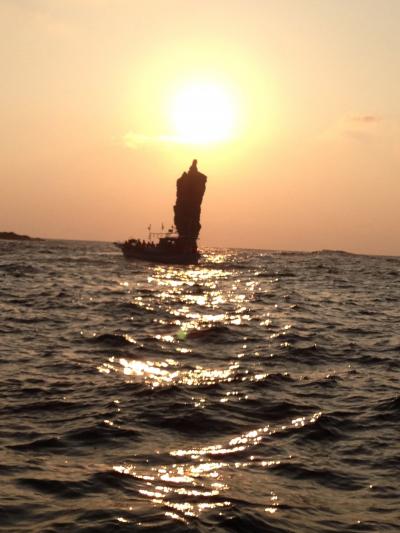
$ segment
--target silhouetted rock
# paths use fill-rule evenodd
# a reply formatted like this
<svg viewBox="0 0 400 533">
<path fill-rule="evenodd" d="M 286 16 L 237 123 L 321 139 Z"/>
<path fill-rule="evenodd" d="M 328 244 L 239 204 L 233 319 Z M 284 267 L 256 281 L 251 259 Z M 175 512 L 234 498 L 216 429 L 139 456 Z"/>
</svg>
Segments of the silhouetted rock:
<svg viewBox="0 0 400 533">
<path fill-rule="evenodd" d="M 23 241 L 30 240 L 42 240 L 44 239 L 34 238 L 24 235 L 20 235 L 13 232 L 0 232 L 0 239 L 7 240 L 25 240 Z"/>
<path fill-rule="evenodd" d="M 177 195 L 176 204 L 174 207 L 174 222 L 180 238 L 196 242 L 201 228 L 200 221 L 201 204 L 205 190 L 207 178 L 204 174 L 200 173 L 197 169 L 197 160 L 194 160 L 188 172 L 184 172 L 181 177 L 177 180 Z"/>
<path fill-rule="evenodd" d="M 200 258 L 200 254 L 197 247 L 197 240 L 201 226 L 200 221 L 201 204 L 205 190 L 207 177 L 197 170 L 197 160 L 194 160 L 188 172 L 184 172 L 177 182 L 177 196 L 174 208 L 174 222 L 177 232 L 177 236 L 173 231 L 173 227 L 166 233 L 159 234 L 159 242 L 156 244 L 135 239 L 130 239 L 122 243 L 114 243 L 121 250 L 127 259 L 138 259 L 160 263 L 188 265 L 197 264 Z"/>
</svg>

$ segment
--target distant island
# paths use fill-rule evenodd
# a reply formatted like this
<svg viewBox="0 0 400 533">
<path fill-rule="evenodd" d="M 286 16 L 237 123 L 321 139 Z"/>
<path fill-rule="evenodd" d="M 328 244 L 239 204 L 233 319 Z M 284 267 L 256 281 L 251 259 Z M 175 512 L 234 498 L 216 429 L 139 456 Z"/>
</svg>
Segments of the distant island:
<svg viewBox="0 0 400 533">
<path fill-rule="evenodd" d="M 0 239 L 5 240 L 12 240 L 25 241 L 30 240 L 28 241 L 35 240 L 44 240 L 39 238 L 35 238 L 25 235 L 20 235 L 13 232 L 0 232 Z"/>
</svg>

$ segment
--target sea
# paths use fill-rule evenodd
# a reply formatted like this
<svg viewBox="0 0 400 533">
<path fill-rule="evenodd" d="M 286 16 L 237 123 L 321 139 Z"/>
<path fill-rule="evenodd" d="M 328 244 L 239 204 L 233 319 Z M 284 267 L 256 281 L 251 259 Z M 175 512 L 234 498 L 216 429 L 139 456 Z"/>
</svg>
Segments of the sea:
<svg viewBox="0 0 400 533">
<path fill-rule="evenodd" d="M 235 249 L 204 249 L 200 265 L 191 267 L 128 262 L 111 243 L 45 240 L 26 242 L 0 241 L 0 530 L 8 532 L 116 532 L 149 531 L 182 532 L 400 532 L 400 258 L 362 255 L 328 251 L 309 253 Z"/>
</svg>

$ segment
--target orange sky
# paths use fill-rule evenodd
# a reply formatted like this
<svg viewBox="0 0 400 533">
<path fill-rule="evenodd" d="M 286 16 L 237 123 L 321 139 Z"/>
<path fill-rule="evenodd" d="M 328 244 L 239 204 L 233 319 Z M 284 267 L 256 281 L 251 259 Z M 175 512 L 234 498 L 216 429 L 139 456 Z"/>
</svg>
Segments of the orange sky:
<svg viewBox="0 0 400 533">
<path fill-rule="evenodd" d="M 0 230 L 53 238 L 119 240 L 131 236 L 146 237 L 149 222 L 154 229 L 171 223 L 176 180 L 197 156 L 200 168 L 209 178 L 203 207 L 201 244 L 206 245 L 302 250 L 341 249 L 355 252 L 400 255 L 398 203 L 400 196 L 400 31 L 400 2 L 396 0 L 227 0 L 201 1 L 184 0 L 3 0 L 0 4 L 1 56 Z M 171 118 L 173 103 L 186 84 L 218 86 L 233 105 L 234 119 L 230 138 L 210 143 L 182 142 Z M 209 115 L 216 115 L 210 103 Z"/>
</svg>

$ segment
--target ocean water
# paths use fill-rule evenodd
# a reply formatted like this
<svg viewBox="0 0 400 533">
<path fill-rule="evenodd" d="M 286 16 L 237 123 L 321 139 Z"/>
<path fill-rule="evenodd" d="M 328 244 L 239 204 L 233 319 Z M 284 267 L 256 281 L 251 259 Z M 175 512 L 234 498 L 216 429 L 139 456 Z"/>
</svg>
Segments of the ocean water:
<svg viewBox="0 0 400 533">
<path fill-rule="evenodd" d="M 51 241 L 25 243 L 0 241 L 0 529 L 5 531 L 50 532 L 210 531 L 323 532 L 400 532 L 400 331 L 400 258 L 360 256 L 341 253 L 286 253 L 246 250 L 205 250 L 202 264 L 196 267 L 161 266 L 126 261 L 110 243 Z"/>
</svg>

